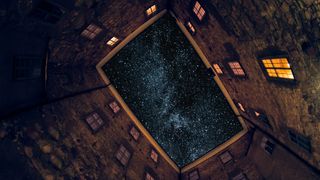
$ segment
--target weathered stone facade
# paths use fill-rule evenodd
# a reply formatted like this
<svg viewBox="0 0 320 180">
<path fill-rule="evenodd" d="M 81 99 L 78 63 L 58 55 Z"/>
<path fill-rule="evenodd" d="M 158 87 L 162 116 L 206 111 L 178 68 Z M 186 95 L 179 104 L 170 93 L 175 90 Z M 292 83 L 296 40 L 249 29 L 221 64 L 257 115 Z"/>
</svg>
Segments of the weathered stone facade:
<svg viewBox="0 0 320 180">
<path fill-rule="evenodd" d="M 46 101 L 39 104 L 34 102 L 27 110 L 15 114 L 2 120 L 0 127 L 0 152 L 16 147 L 14 153 L 23 154 L 11 159 L 20 158 L 28 165 L 26 174 L 32 179 L 42 178 L 47 179 L 142 179 L 146 169 L 152 169 L 157 175 L 158 179 L 187 179 L 189 171 L 180 175 L 162 157 L 157 165 L 149 158 L 151 144 L 142 136 L 136 143 L 128 132 L 133 123 L 124 111 L 114 116 L 107 104 L 113 99 L 94 66 L 113 49 L 105 44 L 113 36 L 123 39 L 149 19 L 144 11 L 155 3 L 158 7 L 158 12 L 166 8 L 174 13 L 178 20 L 182 22 L 191 21 L 196 29 L 194 39 L 211 63 L 219 63 L 225 73 L 219 76 L 235 103 L 240 102 L 247 111 L 241 113 L 248 121 L 248 126 L 254 129 L 260 129 L 258 134 L 248 134 L 226 149 L 233 155 L 234 163 L 225 168 L 216 155 L 197 167 L 199 171 L 201 179 L 228 179 L 230 174 L 236 169 L 241 169 L 249 179 L 287 178 L 280 174 L 270 175 L 278 166 L 289 172 L 294 172 L 296 168 L 301 168 L 291 179 L 299 179 L 302 173 L 308 177 L 317 179 L 320 167 L 320 74 L 318 70 L 320 65 L 320 0 L 271 0 L 267 1 L 249 0 L 223 1 L 219 0 L 199 1 L 206 10 L 206 16 L 203 22 L 198 22 L 192 11 L 195 0 L 156 0 L 152 1 L 140 0 L 127 0 L 105 1 L 99 0 L 51 1 L 60 4 L 64 13 L 56 24 L 51 24 L 30 16 L 30 12 L 36 7 L 36 1 L 28 0 L 16 0 L 9 2 L 0 2 L 0 25 L 6 27 L 2 31 L 21 31 L 43 40 L 49 40 L 46 81 Z M 270 47 L 286 52 L 296 79 L 296 83 L 286 83 L 270 81 L 265 76 L 256 56 Z M 84 119 L 86 115 L 98 110 L 106 123 L 97 133 L 92 133 Z M 247 78 L 237 78 L 228 73 L 225 60 L 237 56 L 246 73 Z M 310 138 L 312 149 L 311 154 L 290 141 L 287 130 L 292 130 Z M 259 146 L 262 136 L 278 140 L 276 155 L 264 156 Z M 114 156 L 121 143 L 132 149 L 133 155 L 125 169 Z M 102 32 L 93 40 L 86 39 L 79 34 L 92 22 L 102 28 Z M 267 127 L 248 113 L 250 109 L 262 111 L 269 117 L 271 127 Z M 226 43 L 232 44 L 236 53 L 227 48 Z M 29 86 L 24 83 L 18 87 L 23 89 Z M 272 164 L 269 170 L 264 164 Z M 34 173 L 34 178 L 28 175 Z"/>
<path fill-rule="evenodd" d="M 319 30 L 319 6 L 318 1 L 296 1 L 292 2 L 278 1 L 247 1 L 220 1 L 202 2 L 207 12 L 207 16 L 204 22 L 198 23 L 194 17 L 191 8 L 195 1 L 176 1 L 173 4 L 173 10 L 180 21 L 185 22 L 191 19 L 197 31 L 194 37 L 196 41 L 211 63 L 217 63 L 224 65 L 226 59 L 230 57 L 230 53 L 224 48 L 224 43 L 231 43 L 234 47 L 240 56 L 240 62 L 246 72 L 247 78 L 235 78 L 227 72 L 220 77 L 231 96 L 236 102 L 240 102 L 247 110 L 251 108 L 264 111 L 271 120 L 272 128 L 266 128 L 259 122 L 255 120 L 254 122 L 284 143 L 305 159 L 315 166 L 319 168 L 320 153 L 319 148 L 319 98 L 319 72 L 316 70 L 319 65 L 319 37 L 317 37 Z M 263 51 L 270 47 L 274 47 L 287 53 L 297 82 L 291 84 L 271 81 L 267 80 L 260 67 L 257 57 L 258 52 Z M 291 142 L 288 138 L 288 129 L 292 129 L 306 136 L 311 138 L 312 150 L 312 155 Z M 309 42 L 310 46 L 313 50 L 313 53 L 308 55 L 303 51 L 301 45 L 305 42 Z M 253 118 L 244 113 L 242 114 L 246 117 Z M 216 12 L 221 16 L 213 16 Z M 225 69 L 228 67 L 221 67 Z"/>
</svg>

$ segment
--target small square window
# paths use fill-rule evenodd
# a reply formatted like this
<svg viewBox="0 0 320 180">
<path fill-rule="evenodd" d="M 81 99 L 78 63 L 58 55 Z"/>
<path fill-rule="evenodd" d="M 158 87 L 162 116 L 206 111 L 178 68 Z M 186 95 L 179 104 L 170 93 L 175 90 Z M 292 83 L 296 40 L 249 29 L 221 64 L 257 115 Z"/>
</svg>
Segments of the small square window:
<svg viewBox="0 0 320 180">
<path fill-rule="evenodd" d="M 231 61 L 233 62 L 228 62 L 228 64 L 232 71 L 235 76 L 245 76 L 245 73 L 243 69 L 238 61 Z"/>
<path fill-rule="evenodd" d="M 269 78 L 276 79 L 284 79 L 293 80 L 295 79 L 289 63 L 287 58 L 281 57 L 283 58 L 272 58 L 262 59 L 262 63 L 265 70 Z"/>
<path fill-rule="evenodd" d="M 121 109 L 117 102 L 116 101 L 112 101 L 114 102 L 109 103 L 109 106 L 114 114 L 115 114 L 119 113 Z"/>
<path fill-rule="evenodd" d="M 158 162 L 158 156 L 159 156 L 157 152 L 156 151 L 152 149 L 150 155 L 151 159 L 156 163 Z"/>
<path fill-rule="evenodd" d="M 233 158 L 232 157 L 230 153 L 228 152 L 230 151 L 227 151 L 225 152 L 219 156 L 220 159 L 223 164 L 227 164 L 228 162 L 232 161 Z"/>
<path fill-rule="evenodd" d="M 199 180 L 200 178 L 198 170 L 193 170 L 195 171 L 190 172 L 188 176 L 189 176 L 189 180 Z"/>
<path fill-rule="evenodd" d="M 148 172 L 146 172 L 145 179 L 146 180 L 155 180 L 155 178 Z"/>
<path fill-rule="evenodd" d="M 112 37 L 107 43 L 108 44 L 106 45 L 113 46 L 120 40 L 116 37 Z"/>
<path fill-rule="evenodd" d="M 129 150 L 123 145 L 122 144 L 118 150 L 117 149 L 116 156 L 117 160 L 124 166 L 127 166 L 128 163 L 130 158 L 131 158 L 131 154 Z"/>
<path fill-rule="evenodd" d="M 88 125 L 89 125 L 93 132 L 95 132 L 101 128 L 104 124 L 104 122 L 97 112 L 94 112 L 92 113 L 85 118 L 87 119 L 85 119 Z"/>
<path fill-rule="evenodd" d="M 139 141 L 138 140 L 140 136 L 140 132 L 133 126 L 130 130 L 130 134 L 133 138 L 135 141 Z"/>
<path fill-rule="evenodd" d="M 187 28 L 192 35 L 194 35 L 196 32 L 196 30 L 192 23 L 189 21 L 186 23 Z"/>
<path fill-rule="evenodd" d="M 148 16 L 149 16 L 153 14 L 157 11 L 157 7 L 158 6 L 154 5 L 152 6 L 146 10 L 147 17 Z"/>
<path fill-rule="evenodd" d="M 197 1 L 196 1 L 194 6 L 193 9 L 194 14 L 197 16 L 198 20 L 201 20 L 199 21 L 203 20 L 204 16 L 205 16 L 206 12 L 199 2 Z"/>
<path fill-rule="evenodd" d="M 261 147 L 270 155 L 272 155 L 275 145 L 274 143 L 269 140 L 265 137 L 264 136 L 261 143 Z"/>
<path fill-rule="evenodd" d="M 223 72 L 219 65 L 220 64 L 213 64 L 213 67 L 216 73 L 219 74 L 223 74 Z"/>
</svg>

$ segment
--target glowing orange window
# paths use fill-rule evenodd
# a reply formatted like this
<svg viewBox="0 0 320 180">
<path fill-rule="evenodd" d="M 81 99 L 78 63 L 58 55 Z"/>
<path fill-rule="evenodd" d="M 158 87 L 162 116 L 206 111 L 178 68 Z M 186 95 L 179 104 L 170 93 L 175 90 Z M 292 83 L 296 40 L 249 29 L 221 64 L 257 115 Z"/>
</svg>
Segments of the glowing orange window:
<svg viewBox="0 0 320 180">
<path fill-rule="evenodd" d="M 269 77 L 274 78 L 291 79 L 295 79 L 292 72 L 291 67 L 289 63 L 287 58 L 274 58 L 270 59 L 264 59 L 262 60 L 264 68 L 265 68 L 267 73 Z"/>
<path fill-rule="evenodd" d="M 201 21 L 206 13 L 204 9 L 198 1 L 197 0 L 193 8 L 193 11 L 199 20 Z"/>
<path fill-rule="evenodd" d="M 245 76 L 245 73 L 241 66 L 239 62 L 235 61 L 233 62 L 228 62 L 228 64 L 230 67 L 234 75 L 239 76 Z"/>
<path fill-rule="evenodd" d="M 220 64 L 213 64 L 213 67 L 217 74 L 223 74 L 223 72 L 219 65 Z"/>
<path fill-rule="evenodd" d="M 196 31 L 196 30 L 192 23 L 189 21 L 187 24 L 189 30 L 193 35 Z"/>
<path fill-rule="evenodd" d="M 154 5 L 152 6 L 146 10 L 146 14 L 149 16 L 153 14 L 157 11 L 157 7 L 158 6 Z"/>
</svg>

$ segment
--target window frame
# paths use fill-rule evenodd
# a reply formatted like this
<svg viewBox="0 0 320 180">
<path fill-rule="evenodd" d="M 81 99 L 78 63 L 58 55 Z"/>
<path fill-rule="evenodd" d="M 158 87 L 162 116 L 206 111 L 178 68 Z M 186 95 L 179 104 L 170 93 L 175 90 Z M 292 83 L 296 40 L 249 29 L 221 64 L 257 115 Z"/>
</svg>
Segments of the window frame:
<svg viewBox="0 0 320 180">
<path fill-rule="evenodd" d="M 157 151 L 153 148 L 151 146 L 151 149 L 149 155 L 150 159 L 156 164 L 160 163 L 159 162 L 160 154 L 157 152 L 159 151 Z M 157 157 L 156 161 L 155 159 L 153 159 L 152 155 L 154 152 L 157 156 Z"/>
<path fill-rule="evenodd" d="M 276 145 L 273 141 L 266 137 L 263 137 L 261 140 L 261 141 L 260 145 L 263 150 L 269 155 L 271 156 L 273 153 L 276 146 Z M 269 147 L 271 148 L 271 152 L 266 149 L 267 148 Z M 270 144 L 270 145 L 267 143 L 268 141 Z"/>
<path fill-rule="evenodd" d="M 154 5 L 148 6 L 148 8 L 146 8 L 145 13 L 146 17 L 149 17 L 147 18 L 152 17 L 156 14 L 157 14 L 157 13 L 159 9 L 158 5 L 156 4 L 152 4 Z M 153 8 L 155 5 L 155 11 L 152 10 L 152 6 Z M 148 14 L 148 10 L 152 11 L 150 12 L 152 13 Z"/>
<path fill-rule="evenodd" d="M 91 131 L 94 134 L 98 132 L 105 126 L 107 125 L 107 121 L 104 119 L 107 118 L 103 115 L 102 114 L 99 110 L 95 110 L 91 111 L 92 112 L 86 114 L 83 119 L 84 119 L 84 121 L 87 126 Z M 89 123 L 88 124 L 87 118 L 91 116 L 93 116 L 93 114 L 96 114 L 94 113 L 98 114 L 99 118 L 102 120 L 102 124 L 100 125 L 99 126 L 97 129 L 93 129 Z"/>
<path fill-rule="evenodd" d="M 223 68 L 224 70 L 224 66 L 221 65 L 223 64 L 217 63 L 212 63 L 212 67 L 216 74 L 220 76 L 221 76 L 225 74 Z M 218 66 L 220 71 L 222 72 L 220 73 L 216 70 L 215 65 L 217 65 Z"/>
<path fill-rule="evenodd" d="M 117 146 L 118 147 L 114 153 L 114 156 L 116 160 L 118 163 L 119 164 L 123 167 L 125 168 L 129 166 L 130 161 L 133 156 L 133 153 L 132 148 L 128 148 L 127 144 L 126 146 L 125 143 L 122 143 Z M 129 156 L 127 160 L 126 164 L 123 164 L 121 160 L 123 156 L 121 156 L 121 159 L 118 159 L 118 153 L 123 146 L 125 149 L 129 154 Z"/>
<path fill-rule="evenodd" d="M 109 101 L 107 104 L 108 108 L 109 108 L 113 115 L 115 115 L 119 114 L 122 110 L 122 108 L 119 102 L 114 99 L 114 100 Z M 115 112 L 114 111 L 112 107 L 109 105 L 115 102 L 119 108 L 119 111 Z"/>
<path fill-rule="evenodd" d="M 146 180 L 147 173 L 148 174 L 155 180 L 158 180 L 158 176 L 157 175 L 153 170 L 151 167 L 147 166 L 144 168 L 144 171 L 143 180 Z"/>
<path fill-rule="evenodd" d="M 279 54 L 280 55 L 275 55 L 261 56 L 257 58 L 258 62 L 260 67 L 263 72 L 264 75 L 267 80 L 272 82 L 287 83 L 292 83 L 290 84 L 296 83 L 296 76 L 292 68 L 292 65 L 290 59 L 288 55 L 284 54 L 283 55 Z M 263 61 L 263 60 L 268 59 L 276 59 L 278 58 L 286 58 L 289 64 L 290 64 L 290 68 L 277 68 L 279 69 L 290 69 L 294 78 L 294 79 L 281 78 L 277 77 L 270 77 L 267 71 L 267 68 L 264 66 Z M 272 68 L 275 69 L 277 69 L 276 68 Z"/>
<path fill-rule="evenodd" d="M 191 171 L 188 173 L 188 180 L 192 180 L 190 174 L 191 176 L 191 174 L 196 172 L 196 175 L 197 173 L 198 179 L 196 180 L 200 180 L 201 179 L 199 171 L 199 169 L 195 169 Z"/>
<path fill-rule="evenodd" d="M 120 43 L 120 40 L 117 36 L 113 36 L 107 40 L 105 44 L 109 47 L 114 47 Z M 109 44 L 110 41 L 112 44 Z M 114 39 L 115 37 L 115 41 Z"/>
<path fill-rule="evenodd" d="M 193 36 L 196 35 L 197 31 L 197 30 L 193 22 L 189 19 L 186 21 L 185 20 L 185 24 L 184 24 L 189 33 Z M 189 25 L 189 22 L 194 29 L 194 31 L 192 31 Z"/>
<path fill-rule="evenodd" d="M 229 164 L 234 161 L 234 157 L 233 156 L 228 149 L 227 151 L 225 151 L 219 154 L 218 157 L 220 161 L 223 165 L 225 165 Z M 224 163 L 221 157 L 222 156 L 225 154 L 227 154 L 232 158 L 227 161 L 225 162 Z"/>
<path fill-rule="evenodd" d="M 141 134 L 141 133 L 138 128 L 134 125 L 130 125 L 128 131 L 129 134 L 132 139 L 134 139 L 134 141 L 138 142 L 140 140 Z M 135 138 L 131 133 L 131 131 L 133 128 L 136 129 L 136 130 L 139 134 L 138 138 L 136 140 Z"/>
<path fill-rule="evenodd" d="M 206 2 L 202 0 L 192 0 L 190 3 L 189 7 L 191 15 L 195 20 L 197 24 L 201 24 L 207 21 L 208 13 L 206 6 Z M 197 15 L 194 11 L 194 8 L 196 4 L 197 1 L 200 5 L 200 9 L 201 7 L 205 12 L 205 13 L 200 21 L 200 19 L 199 19 Z"/>
<path fill-rule="evenodd" d="M 225 59 L 224 62 L 224 68 L 225 66 L 227 70 L 229 75 L 233 78 L 240 79 L 247 79 L 248 77 L 246 70 L 244 69 L 242 64 L 241 63 L 239 59 Z M 244 73 L 244 75 L 236 75 L 233 70 L 230 66 L 230 65 L 228 64 L 232 62 L 236 62 L 239 63 L 240 66 Z"/>
<path fill-rule="evenodd" d="M 86 24 L 81 28 L 80 32 L 80 36 L 84 39 L 91 41 L 94 41 L 95 40 L 103 34 L 104 30 L 103 24 L 102 26 L 99 22 L 91 22 Z M 101 28 L 100 29 L 99 33 L 95 34 L 95 33 L 90 31 L 89 32 L 94 34 L 96 35 L 92 38 L 92 39 L 84 35 L 83 34 L 84 31 L 88 31 L 87 29 L 90 25 L 96 26 L 97 28 Z"/>
</svg>

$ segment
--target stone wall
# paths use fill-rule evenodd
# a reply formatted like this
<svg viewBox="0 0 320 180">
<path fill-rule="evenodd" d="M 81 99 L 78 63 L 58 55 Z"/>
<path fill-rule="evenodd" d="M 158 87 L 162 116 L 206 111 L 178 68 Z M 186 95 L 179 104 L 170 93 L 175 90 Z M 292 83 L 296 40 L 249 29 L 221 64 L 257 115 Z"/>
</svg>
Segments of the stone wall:
<svg viewBox="0 0 320 180">
<path fill-rule="evenodd" d="M 314 166 L 319 167 L 320 153 L 318 145 L 320 142 L 319 103 L 320 83 L 320 74 L 317 70 L 319 66 L 319 26 L 318 22 L 319 18 L 319 5 L 318 1 L 296 1 L 292 2 L 271 0 L 273 1 L 252 1 L 248 0 L 242 1 L 201 1 L 207 12 L 207 16 L 203 22 L 199 23 L 192 14 L 191 8 L 194 1 L 185 1 L 177 0 L 172 3 L 172 8 L 178 19 L 183 23 L 189 20 L 193 23 L 197 31 L 194 38 L 204 53 L 211 63 L 218 63 L 223 66 L 227 58 L 232 58 L 232 54 L 225 49 L 224 44 L 231 43 L 239 55 L 241 64 L 247 74 L 247 78 L 235 78 L 226 71 L 226 67 L 222 67 L 225 72 L 220 77 L 231 96 L 236 102 L 240 102 L 248 111 L 249 108 L 263 110 L 267 115 L 271 121 L 272 128 L 267 128 L 261 123 L 254 119 L 254 122 L 266 131 L 272 134 L 289 147 Z M 287 53 L 297 82 L 292 84 L 274 82 L 267 79 L 259 65 L 257 58 L 257 53 L 270 47 L 274 47 Z M 310 138 L 312 146 L 312 153 L 307 152 L 289 140 L 287 130 L 292 129 Z M 243 116 L 250 118 L 247 113 L 243 113 Z"/>
<path fill-rule="evenodd" d="M 95 91 L 59 101 L 28 112 L 23 113 L 2 122 L 0 130 L 1 141 L 6 140 L 13 141 L 17 146 L 20 152 L 26 156 L 30 164 L 39 172 L 41 176 L 47 179 L 54 178 L 61 179 L 65 178 L 70 179 L 74 178 L 87 179 L 114 179 L 116 180 L 124 178 L 135 179 L 143 179 L 146 168 L 151 168 L 157 175 L 159 179 L 178 179 L 178 174 L 165 160 L 160 157 L 157 164 L 152 161 L 150 157 L 150 153 L 152 146 L 142 134 L 136 142 L 129 133 L 129 129 L 133 124 L 123 109 L 120 113 L 115 115 L 107 105 L 113 100 L 106 88 L 104 89 Z M 96 110 L 106 123 L 98 132 L 93 133 L 85 121 L 86 115 Z M 121 143 L 132 149 L 132 156 L 127 167 L 123 167 L 115 157 L 115 154 Z"/>
</svg>

